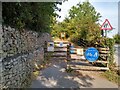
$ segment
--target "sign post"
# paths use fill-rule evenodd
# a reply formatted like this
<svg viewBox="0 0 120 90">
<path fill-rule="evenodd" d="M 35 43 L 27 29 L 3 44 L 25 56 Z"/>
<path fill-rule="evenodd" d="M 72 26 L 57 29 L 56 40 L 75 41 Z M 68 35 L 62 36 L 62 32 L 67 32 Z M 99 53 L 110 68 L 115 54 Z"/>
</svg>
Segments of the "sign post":
<svg viewBox="0 0 120 90">
<path fill-rule="evenodd" d="M 47 51 L 50 52 L 54 52 L 54 42 L 48 42 L 47 45 Z"/>
<path fill-rule="evenodd" d="M 104 33 L 106 34 L 103 36 L 107 37 L 107 30 L 112 30 L 113 28 L 108 20 L 109 19 L 105 19 L 105 21 L 102 25 L 100 29 L 106 31 Z"/>
</svg>

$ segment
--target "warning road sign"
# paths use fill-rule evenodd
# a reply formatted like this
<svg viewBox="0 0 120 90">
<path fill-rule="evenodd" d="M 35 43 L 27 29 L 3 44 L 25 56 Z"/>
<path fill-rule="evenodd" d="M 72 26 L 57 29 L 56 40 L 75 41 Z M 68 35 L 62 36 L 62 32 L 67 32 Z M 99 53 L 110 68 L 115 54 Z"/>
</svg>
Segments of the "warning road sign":
<svg viewBox="0 0 120 90">
<path fill-rule="evenodd" d="M 103 30 L 112 30 L 113 28 L 107 18 L 104 23 L 102 25 L 100 29 Z"/>
</svg>

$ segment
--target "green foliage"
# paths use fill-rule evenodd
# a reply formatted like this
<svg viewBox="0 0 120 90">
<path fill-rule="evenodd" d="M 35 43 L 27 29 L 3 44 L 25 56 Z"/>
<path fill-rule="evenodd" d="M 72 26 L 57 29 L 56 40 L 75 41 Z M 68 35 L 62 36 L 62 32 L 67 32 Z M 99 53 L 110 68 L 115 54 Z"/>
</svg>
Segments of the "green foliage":
<svg viewBox="0 0 120 90">
<path fill-rule="evenodd" d="M 3 5 L 2 8 L 3 12 L 2 10 L 3 17 L 2 15 L 3 19 L 3 25 L 10 26 L 18 29 L 22 29 L 25 28 L 40 32 L 50 32 L 51 27 L 50 26 L 53 22 L 52 23 L 53 17 L 59 16 L 53 11 L 58 10 L 60 9 L 58 7 L 57 9 L 57 4 L 60 4 L 56 2 L 13 2 L 15 3 L 11 2 L 3 2 L 2 5 Z"/>
<path fill-rule="evenodd" d="M 75 42 L 73 43 L 78 44 L 77 42 L 79 39 L 77 35 L 74 34 L 70 36 L 71 38 L 71 42 Z"/>
<path fill-rule="evenodd" d="M 114 58 L 114 50 L 115 52 L 114 48 L 115 40 L 113 39 L 108 39 L 105 41 L 107 41 L 106 45 L 108 46 L 110 50 L 110 54 L 108 58 L 109 60 L 109 68 L 112 69 L 115 67 Z"/>
<path fill-rule="evenodd" d="M 120 35 L 118 34 L 116 34 L 113 38 L 115 39 L 115 43 L 118 44 L 120 44 Z"/>
<path fill-rule="evenodd" d="M 74 70 L 69 66 L 70 67 L 66 68 L 66 72 L 69 73 L 70 73 Z"/>
<path fill-rule="evenodd" d="M 100 17 L 101 17 L 99 13 L 96 12 L 94 7 L 88 2 L 83 2 L 83 4 L 80 3 L 76 5 L 78 6 L 73 6 L 71 10 L 70 8 L 69 16 L 73 21 L 74 23 L 75 21 L 74 25 L 76 28 L 76 33 L 74 33 L 80 37 L 78 38 L 81 38 L 88 41 L 91 41 L 100 36 L 100 34 L 99 25 L 97 21 L 98 21 Z"/>
<path fill-rule="evenodd" d="M 120 83 L 120 75 L 117 74 L 117 72 L 109 70 L 110 71 L 107 71 L 104 73 L 103 74 L 107 79 L 114 82 L 118 84 Z"/>
<path fill-rule="evenodd" d="M 82 2 L 84 3 L 80 3 L 75 6 L 72 7 L 69 11 L 69 16 L 65 18 L 66 19 L 62 22 L 58 23 L 56 23 L 52 32 L 52 35 L 59 37 L 57 36 L 60 35 L 60 32 L 66 32 L 68 37 L 70 37 L 71 41 L 74 41 L 72 42 L 77 43 L 76 41 L 80 38 L 81 38 L 90 42 L 95 39 L 99 37 L 100 37 L 100 30 L 99 23 L 98 23 L 100 16 L 101 18 L 100 13 L 98 13 L 96 12 L 94 7 L 88 2 Z"/>
<path fill-rule="evenodd" d="M 111 49 L 113 49 L 114 43 L 115 45 L 115 40 L 111 38 L 101 37 L 99 37 L 96 41 L 99 45 L 99 47 L 107 47 Z"/>
<path fill-rule="evenodd" d="M 109 67 L 111 70 L 114 69 L 115 65 L 114 60 L 114 50 L 115 52 L 114 48 L 115 40 L 111 38 L 106 38 L 102 37 L 97 40 L 98 46 L 97 44 L 98 47 L 109 48 L 109 56 L 108 54 Z"/>
<path fill-rule="evenodd" d="M 56 37 L 60 37 L 60 34 L 62 30 L 61 23 L 58 23 L 54 25 L 53 28 L 52 33 L 51 31 L 52 36 Z"/>
<path fill-rule="evenodd" d="M 108 65 L 110 70 L 109 70 L 102 74 L 107 78 L 107 79 L 114 82 L 118 84 L 118 81 L 120 81 L 120 76 L 119 76 L 117 71 L 115 70 L 115 66 L 116 66 L 114 62 L 114 50 L 115 52 L 114 48 L 115 40 L 114 39 L 101 37 L 101 39 L 100 37 L 97 41 L 98 45 L 98 47 L 104 47 L 109 48 L 109 53 L 108 58 L 109 64 Z"/>
</svg>

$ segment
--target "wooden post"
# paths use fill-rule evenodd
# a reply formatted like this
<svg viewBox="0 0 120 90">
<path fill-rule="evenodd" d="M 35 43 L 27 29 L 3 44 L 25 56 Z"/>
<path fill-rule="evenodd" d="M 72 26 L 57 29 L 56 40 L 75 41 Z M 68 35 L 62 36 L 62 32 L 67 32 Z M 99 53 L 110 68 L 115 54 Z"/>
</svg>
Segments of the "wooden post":
<svg viewBox="0 0 120 90">
<path fill-rule="evenodd" d="M 110 56 L 110 49 L 108 47 L 107 52 L 107 58 L 106 58 L 108 63 L 107 64 L 107 68 L 109 68 L 109 61 L 108 57 Z"/>
<path fill-rule="evenodd" d="M 70 60 L 70 49 L 71 45 L 70 42 L 68 46 L 67 44 L 67 60 Z"/>
<path fill-rule="evenodd" d="M 70 42 L 67 46 L 67 69 L 71 68 L 70 67 L 70 62 L 69 64 L 70 56 L 70 49 L 71 45 Z"/>
<path fill-rule="evenodd" d="M 44 47 L 44 59 L 45 61 L 47 50 L 47 42 L 45 40 Z"/>
<path fill-rule="evenodd" d="M 101 63 L 105 63 L 107 68 L 109 68 L 109 59 L 108 58 L 109 57 L 109 52 L 111 52 L 109 51 L 109 48 L 106 47 L 105 48 L 98 48 L 100 54 L 101 59 L 102 59 Z M 104 61 L 106 61 L 104 62 Z M 104 58 L 103 58 L 104 57 Z M 107 62 L 107 63 L 106 63 Z"/>
</svg>

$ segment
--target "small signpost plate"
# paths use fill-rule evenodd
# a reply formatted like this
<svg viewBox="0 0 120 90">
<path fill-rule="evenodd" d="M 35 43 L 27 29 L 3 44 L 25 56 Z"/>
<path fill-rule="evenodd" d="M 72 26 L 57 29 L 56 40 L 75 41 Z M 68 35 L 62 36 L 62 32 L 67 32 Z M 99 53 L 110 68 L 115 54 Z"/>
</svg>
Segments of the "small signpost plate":
<svg viewBox="0 0 120 90">
<path fill-rule="evenodd" d="M 54 52 L 54 42 L 48 42 L 47 45 L 47 51 Z"/>
<path fill-rule="evenodd" d="M 83 48 L 79 48 L 81 49 L 77 49 L 77 54 L 79 55 L 83 55 Z"/>
<path fill-rule="evenodd" d="M 60 47 L 63 47 L 63 42 L 61 42 L 59 43 Z"/>
<path fill-rule="evenodd" d="M 70 48 L 70 53 L 73 54 L 75 53 L 75 50 L 73 49 L 74 47 L 72 44 Z"/>
</svg>

